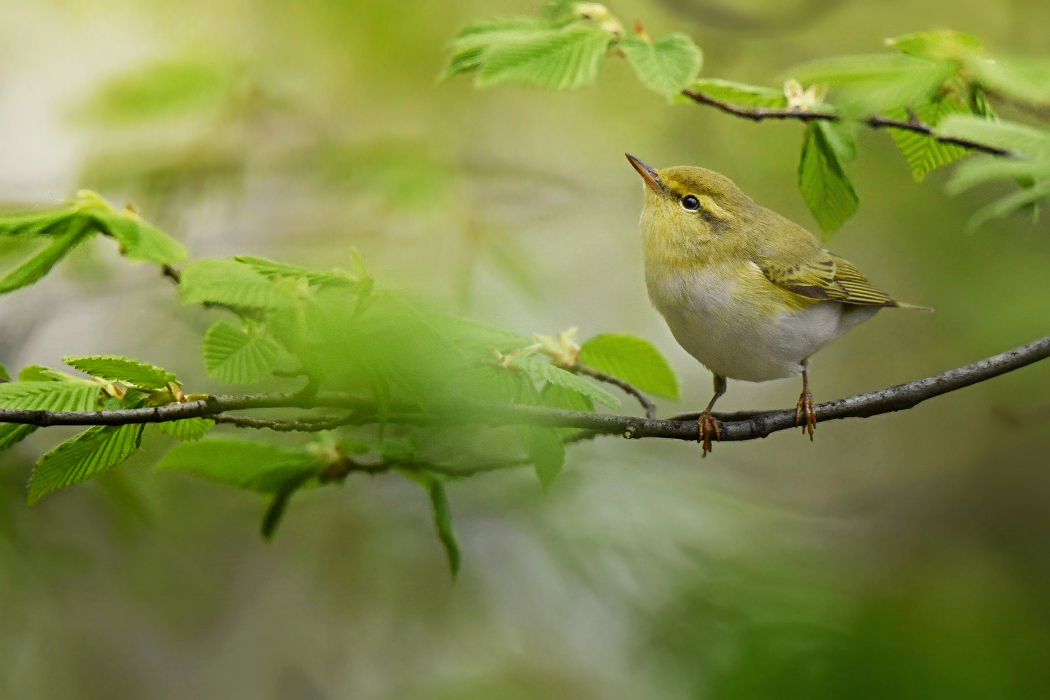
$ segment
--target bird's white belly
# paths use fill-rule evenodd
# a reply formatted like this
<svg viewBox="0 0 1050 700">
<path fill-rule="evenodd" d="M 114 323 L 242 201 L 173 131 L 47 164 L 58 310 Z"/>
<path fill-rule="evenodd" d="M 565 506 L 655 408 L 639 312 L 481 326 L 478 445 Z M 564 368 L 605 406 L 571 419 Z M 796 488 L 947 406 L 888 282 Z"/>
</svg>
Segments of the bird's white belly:
<svg viewBox="0 0 1050 700">
<path fill-rule="evenodd" d="M 650 299 L 664 317 L 673 335 L 684 349 L 714 373 L 727 378 L 758 382 L 798 375 L 803 369 L 805 360 L 854 325 L 874 315 L 878 308 L 846 307 L 838 302 L 819 302 L 801 310 L 785 310 L 772 315 L 738 295 L 732 282 L 726 282 L 727 276 L 704 271 L 683 275 L 647 275 Z"/>
</svg>

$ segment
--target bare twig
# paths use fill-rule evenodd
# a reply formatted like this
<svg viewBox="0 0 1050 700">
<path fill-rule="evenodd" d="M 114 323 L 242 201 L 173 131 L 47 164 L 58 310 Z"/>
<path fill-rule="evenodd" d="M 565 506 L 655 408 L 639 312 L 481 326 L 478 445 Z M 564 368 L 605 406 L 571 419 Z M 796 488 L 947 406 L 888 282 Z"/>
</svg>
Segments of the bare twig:
<svg viewBox="0 0 1050 700">
<path fill-rule="evenodd" d="M 731 115 L 756 121 L 762 121 L 767 119 L 808 121 L 841 121 L 841 116 L 835 112 L 802 110 L 798 108 L 780 109 L 761 107 L 746 107 L 723 101 L 692 89 L 685 89 L 682 94 L 697 103 L 712 106 Z M 863 120 L 872 129 L 891 128 L 909 131 L 929 136 L 942 143 L 956 145 L 984 153 L 1006 157 L 1020 157 L 1015 152 L 992 145 L 971 140 L 938 135 L 934 127 L 918 119 L 900 120 L 878 115 L 872 115 Z"/>
<path fill-rule="evenodd" d="M 634 397 L 644 409 L 647 418 L 652 419 L 656 417 L 657 407 L 641 390 L 629 383 L 621 379 L 582 364 L 578 362 L 575 369 L 578 373 L 586 375 L 603 382 L 616 386 L 626 393 Z"/>
<path fill-rule="evenodd" d="M 694 418 L 660 419 L 595 413 L 529 405 L 462 402 L 444 405 L 432 413 L 423 413 L 412 407 L 393 406 L 386 421 L 417 424 L 477 424 L 493 426 L 530 424 L 543 426 L 580 428 L 598 434 L 619 434 L 637 438 L 645 437 L 694 440 L 698 437 L 697 423 Z M 44 427 L 58 425 L 119 425 L 163 422 L 193 417 L 213 417 L 228 411 L 264 408 L 339 408 L 352 410 L 352 417 L 344 417 L 346 421 L 362 424 L 377 423 L 376 407 L 369 399 L 346 394 L 320 392 L 308 401 L 294 394 L 215 396 L 195 401 L 158 407 L 88 412 L 57 412 L 0 408 L 0 422 L 37 425 Z M 816 410 L 820 421 L 872 416 L 909 409 L 925 400 L 979 383 L 1050 357 L 1050 335 L 1029 344 L 960 368 L 898 386 L 817 405 Z M 751 440 L 795 427 L 795 411 L 791 409 L 751 414 L 719 414 L 723 441 Z"/>
</svg>

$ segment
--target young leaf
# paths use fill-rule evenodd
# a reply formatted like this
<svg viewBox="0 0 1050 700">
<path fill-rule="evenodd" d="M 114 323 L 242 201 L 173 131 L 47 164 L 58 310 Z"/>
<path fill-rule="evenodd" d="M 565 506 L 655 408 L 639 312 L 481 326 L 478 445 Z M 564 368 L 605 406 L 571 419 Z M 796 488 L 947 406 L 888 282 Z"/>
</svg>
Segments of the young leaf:
<svg viewBox="0 0 1050 700">
<path fill-rule="evenodd" d="M 1043 106 L 1050 105 L 1050 61 L 1045 58 L 1012 58 L 1008 57 L 994 60 L 975 59 L 968 62 L 967 66 L 975 76 L 979 84 L 990 92 L 999 94 L 1024 104 Z"/>
<path fill-rule="evenodd" d="M 1038 181 L 1050 179 L 1050 160 L 1007 159 L 988 155 L 979 155 L 968 159 L 955 168 L 945 188 L 947 193 L 954 196 L 977 185 L 995 180 Z"/>
<path fill-rule="evenodd" d="M 119 381 L 125 384 L 146 389 L 162 390 L 171 382 L 178 383 L 174 374 L 157 367 L 119 356 L 71 356 L 63 358 L 63 363 L 92 376 L 112 381 Z"/>
<path fill-rule="evenodd" d="M 158 228 L 145 222 L 135 212 L 113 209 L 107 205 L 107 209 L 94 212 L 94 219 L 99 229 L 112 237 L 119 243 L 121 255 L 131 260 L 153 262 L 163 265 L 172 265 L 182 262 L 189 257 L 187 249 L 180 243 Z"/>
<path fill-rule="evenodd" d="M 1034 204 L 1039 200 L 1050 195 L 1050 180 L 1034 184 L 995 201 L 974 213 L 967 225 L 967 230 L 972 232 L 994 218 L 1002 218 Z"/>
<path fill-rule="evenodd" d="M 548 28 L 546 24 L 538 19 L 523 17 L 507 17 L 478 23 L 467 27 L 458 34 L 451 47 L 449 61 L 439 79 L 444 80 L 459 74 L 475 71 L 481 67 L 485 52 L 492 47 L 524 39 Z"/>
<path fill-rule="evenodd" d="M 216 439 L 181 443 L 169 452 L 159 464 L 157 469 L 179 471 L 220 483 L 267 493 L 275 493 L 292 478 L 315 475 L 322 466 L 320 461 L 304 449 L 281 446 L 266 443 L 227 439 Z"/>
<path fill-rule="evenodd" d="M 8 372 L 5 366 L 0 362 L 0 381 L 10 381 L 11 377 Z"/>
<path fill-rule="evenodd" d="M 593 368 L 623 380 L 644 392 L 673 399 L 679 399 L 679 391 L 676 377 L 668 362 L 651 342 L 635 336 L 616 334 L 603 334 L 591 338 L 580 347 L 580 361 Z"/>
<path fill-rule="evenodd" d="M 640 81 L 649 88 L 669 98 L 684 89 L 699 73 L 702 61 L 701 51 L 689 37 L 683 34 L 675 33 L 652 42 L 631 34 L 622 37 L 619 44 Z"/>
<path fill-rule="evenodd" d="M 179 420 L 157 423 L 156 426 L 160 431 L 172 437 L 181 441 L 194 441 L 199 440 L 205 436 L 215 425 L 214 421 L 208 419 L 197 417 Z"/>
<path fill-rule="evenodd" d="M 99 389 L 99 386 L 94 381 L 80 377 L 47 367 L 39 365 L 28 365 L 21 370 L 19 374 L 19 381 L 29 382 L 31 381 L 54 382 L 64 382 L 90 386 L 95 389 Z"/>
<path fill-rule="evenodd" d="M 798 171 L 799 188 L 804 200 L 824 232 L 831 233 L 838 229 L 857 209 L 859 200 L 848 177 L 843 170 L 840 158 L 829 135 L 829 125 L 822 121 L 809 122 L 806 128 Z"/>
<path fill-rule="evenodd" d="M 289 478 L 277 488 L 264 516 L 261 528 L 261 534 L 267 541 L 272 540 L 288 506 L 291 496 L 313 478 L 315 472 L 305 471 Z"/>
<path fill-rule="evenodd" d="M 45 275 L 67 254 L 74 248 L 92 235 L 94 231 L 84 226 L 77 226 L 63 233 L 55 234 L 47 246 L 0 279 L 0 295 L 29 285 L 40 279 Z"/>
<path fill-rule="evenodd" d="M 461 560 L 461 554 L 457 539 L 454 532 L 449 504 L 443 483 L 436 477 L 429 475 L 428 489 L 433 511 L 435 526 L 440 540 L 445 549 L 452 578 L 455 579 L 459 571 Z"/>
<path fill-rule="evenodd" d="M 580 411 L 594 411 L 594 404 L 590 399 L 583 395 L 555 384 L 546 383 L 540 391 L 540 403 L 543 405 Z M 578 434 L 582 430 L 575 428 L 556 428 L 558 436 L 563 440 Z"/>
<path fill-rule="evenodd" d="M 89 411 L 96 410 L 101 387 L 93 383 L 83 382 L 40 381 L 18 381 L 14 382 L 0 383 L 0 408 L 41 411 Z"/>
<path fill-rule="evenodd" d="M 74 485 L 105 471 L 125 461 L 138 447 L 144 425 L 124 425 L 120 426 L 96 426 L 59 445 L 44 455 L 34 467 L 28 487 L 28 500 L 31 505 L 44 496 L 57 490 Z"/>
<path fill-rule="evenodd" d="M 784 91 L 762 86 L 749 85 L 718 79 L 702 79 L 694 82 L 689 86 L 692 90 L 721 101 L 736 105 L 764 107 L 775 109 L 782 109 L 787 107 L 787 101 Z M 683 97 L 682 101 L 692 101 Z"/>
<path fill-rule="evenodd" d="M 900 54 L 878 54 L 846 56 L 813 61 L 794 68 L 790 76 L 805 84 L 829 85 L 837 89 L 837 103 L 847 112 L 865 115 L 900 108 L 918 108 L 931 102 L 937 95 L 942 85 L 958 71 L 958 65 L 952 61 L 921 58 Z"/>
<path fill-rule="evenodd" d="M 7 449 L 27 438 L 31 434 L 37 430 L 37 426 L 21 424 L 14 424 L 4 423 L 0 425 L 0 452 Z"/>
<path fill-rule="evenodd" d="M 531 33 L 516 40 L 493 46 L 485 52 L 475 85 L 480 88 L 503 84 L 530 86 L 561 90 L 573 90 L 588 86 L 594 81 L 612 38 L 608 31 L 596 26 L 580 24 L 557 30 L 548 30 Z"/>
<path fill-rule="evenodd" d="M 281 348 L 274 340 L 260 333 L 249 333 L 244 329 L 228 321 L 223 320 L 215 323 L 206 333 L 202 345 L 204 360 L 208 375 L 233 384 L 250 384 L 269 376 L 276 366 L 281 355 Z"/>
<path fill-rule="evenodd" d="M 548 490 L 552 482 L 560 472 L 565 460 L 565 448 L 558 429 L 530 425 L 523 425 L 516 427 L 522 444 L 534 466 L 537 477 L 544 492 Z M 523 382 L 521 399 L 523 403 L 531 405 L 542 405 L 542 398 L 531 382 Z"/>
<path fill-rule="evenodd" d="M 525 355 L 520 355 L 513 358 L 510 362 L 510 366 L 523 370 L 532 378 L 549 382 L 579 393 L 610 408 L 615 409 L 619 408 L 619 400 L 612 394 L 587 380 L 533 356 Z"/>
<path fill-rule="evenodd" d="M 289 265 L 266 259 L 250 256 L 235 256 L 234 261 L 247 265 L 260 274 L 271 280 L 286 278 L 297 279 L 305 279 L 310 285 L 325 286 L 336 286 L 355 287 L 360 283 L 358 279 L 345 272 L 337 270 L 333 271 L 322 271 L 301 267 Z"/>
<path fill-rule="evenodd" d="M 0 236 L 6 237 L 23 236 L 35 236 L 40 234 L 63 233 L 72 228 L 80 229 L 84 223 L 83 219 L 75 216 L 78 210 L 75 204 L 68 204 L 61 207 L 49 210 L 28 212 L 17 212 L 0 215 Z"/>
<path fill-rule="evenodd" d="M 939 167 L 945 166 L 967 155 L 967 149 L 957 145 L 941 143 L 934 137 L 908 130 L 890 129 L 890 133 L 899 150 L 908 163 L 916 182 L 921 181 L 927 173 Z M 943 98 L 914 110 L 917 117 L 924 122 L 935 126 L 947 115 L 957 113 L 967 113 L 967 108 L 947 98 Z M 907 121 L 908 115 L 906 111 L 889 115 Z"/>
<path fill-rule="evenodd" d="M 979 53 L 983 48 L 979 39 L 971 34 L 949 30 L 925 31 L 886 39 L 886 44 L 895 48 L 907 55 L 929 58 L 963 60 Z"/>
<path fill-rule="evenodd" d="M 213 303 L 242 308 L 275 309 L 287 308 L 296 302 L 295 297 L 279 287 L 248 265 L 231 260 L 213 259 L 205 259 L 191 262 L 182 269 L 180 292 L 183 303 Z"/>
<path fill-rule="evenodd" d="M 958 114 L 951 114 L 943 118 L 937 129 L 937 135 L 981 142 L 1016 152 L 1034 159 L 1050 159 L 1050 133 L 1037 128 L 1010 122 L 990 120 L 977 116 Z"/>
</svg>

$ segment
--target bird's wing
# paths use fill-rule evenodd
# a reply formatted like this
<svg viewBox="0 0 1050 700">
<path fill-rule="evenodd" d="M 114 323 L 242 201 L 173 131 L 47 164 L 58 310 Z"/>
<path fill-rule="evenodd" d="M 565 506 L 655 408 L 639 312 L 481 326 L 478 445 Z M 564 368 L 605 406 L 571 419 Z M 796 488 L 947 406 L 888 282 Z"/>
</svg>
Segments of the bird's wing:
<svg viewBox="0 0 1050 700">
<path fill-rule="evenodd" d="M 789 251 L 765 250 L 753 259 L 755 263 L 771 283 L 801 296 L 816 300 L 830 300 L 850 304 L 868 306 L 895 306 L 899 305 L 886 294 L 872 285 L 850 262 L 833 255 L 815 244 L 804 247 L 801 252 L 797 249 Z"/>
</svg>

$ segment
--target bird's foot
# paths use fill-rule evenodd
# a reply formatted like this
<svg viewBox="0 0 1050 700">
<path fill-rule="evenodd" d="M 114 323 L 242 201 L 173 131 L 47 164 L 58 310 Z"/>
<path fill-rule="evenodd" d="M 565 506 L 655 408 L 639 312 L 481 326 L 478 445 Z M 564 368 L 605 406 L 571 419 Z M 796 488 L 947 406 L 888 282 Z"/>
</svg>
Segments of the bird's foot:
<svg viewBox="0 0 1050 700">
<path fill-rule="evenodd" d="M 795 425 L 803 427 L 803 433 L 808 432 L 811 442 L 813 439 L 814 430 L 817 422 L 814 400 L 812 394 L 806 387 L 802 393 L 796 406 L 795 419 Z"/>
<path fill-rule="evenodd" d="M 698 423 L 699 433 L 698 442 L 702 442 L 702 456 L 704 457 L 713 450 L 711 440 L 713 436 L 717 440 L 721 441 L 721 429 L 717 420 L 712 416 L 710 412 L 705 410 L 700 416 Z"/>
</svg>

